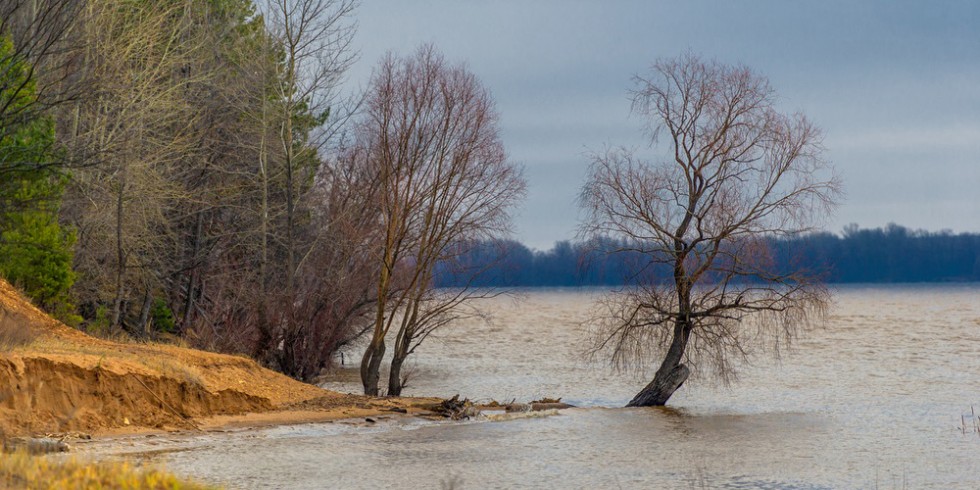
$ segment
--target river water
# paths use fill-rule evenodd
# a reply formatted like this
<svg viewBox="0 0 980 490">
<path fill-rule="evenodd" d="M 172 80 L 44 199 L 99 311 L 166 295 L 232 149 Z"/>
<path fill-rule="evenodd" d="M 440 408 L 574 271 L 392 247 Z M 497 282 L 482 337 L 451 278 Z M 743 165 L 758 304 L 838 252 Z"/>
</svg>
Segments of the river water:
<svg viewBox="0 0 980 490">
<path fill-rule="evenodd" d="M 763 358 L 744 368 L 737 383 L 727 387 L 704 379 L 690 379 L 663 409 L 620 409 L 647 381 L 643 375 L 618 373 L 583 357 L 596 290 L 527 290 L 521 299 L 498 298 L 483 301 L 492 318 L 464 321 L 423 344 L 411 362 L 408 395 L 450 396 L 457 393 L 479 401 L 558 397 L 581 408 L 503 420 L 495 416 L 457 423 L 390 417 L 369 425 L 343 422 L 235 431 L 230 433 L 99 442 L 81 449 L 93 455 L 139 455 L 180 474 L 237 488 L 758 488 L 783 489 L 861 488 L 980 488 L 980 433 L 969 418 L 972 407 L 980 414 L 980 285 L 957 285 L 845 287 L 838 289 L 829 325 L 808 335 L 778 361 Z M 329 389 L 357 392 L 357 383 L 339 381 L 326 384 Z"/>
</svg>

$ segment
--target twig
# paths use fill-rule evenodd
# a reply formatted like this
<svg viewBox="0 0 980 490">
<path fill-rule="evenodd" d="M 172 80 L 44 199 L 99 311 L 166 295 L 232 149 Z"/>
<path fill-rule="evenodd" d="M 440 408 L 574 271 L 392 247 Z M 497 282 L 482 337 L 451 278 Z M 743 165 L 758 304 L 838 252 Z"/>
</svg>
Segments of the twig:
<svg viewBox="0 0 980 490">
<path fill-rule="evenodd" d="M 980 425 L 978 425 L 978 419 L 974 410 L 974 408 L 972 404 L 971 407 L 971 420 L 978 435 L 979 437 L 980 435 Z"/>
</svg>

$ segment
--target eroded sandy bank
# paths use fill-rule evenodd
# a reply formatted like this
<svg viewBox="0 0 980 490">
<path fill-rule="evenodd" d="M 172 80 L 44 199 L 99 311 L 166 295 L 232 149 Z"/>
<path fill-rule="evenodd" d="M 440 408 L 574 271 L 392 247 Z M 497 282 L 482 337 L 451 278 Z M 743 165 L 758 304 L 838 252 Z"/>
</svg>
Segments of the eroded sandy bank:
<svg viewBox="0 0 980 490">
<path fill-rule="evenodd" d="M 264 368 L 248 358 L 212 353 L 169 345 L 110 341 L 92 337 L 62 324 L 37 309 L 6 282 L 0 281 L 1 329 L 28 331 L 30 338 L 0 354 L 0 430 L 7 435 L 62 434 L 72 432 L 102 435 L 174 430 L 205 430 L 223 427 L 272 425 L 323 421 L 405 411 L 410 413 L 421 411 L 420 405 L 433 403 L 431 399 L 399 398 L 376 398 L 332 392 L 300 382 Z"/>
</svg>

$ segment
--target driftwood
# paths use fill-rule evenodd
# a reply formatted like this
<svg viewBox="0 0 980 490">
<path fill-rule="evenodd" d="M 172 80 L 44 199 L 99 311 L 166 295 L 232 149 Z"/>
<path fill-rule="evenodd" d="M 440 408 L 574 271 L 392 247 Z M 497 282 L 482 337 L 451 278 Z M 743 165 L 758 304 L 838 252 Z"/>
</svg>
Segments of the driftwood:
<svg viewBox="0 0 980 490">
<path fill-rule="evenodd" d="M 495 401 L 488 404 L 477 407 L 468 399 L 460 400 L 458 394 L 451 398 L 444 400 L 439 403 L 420 407 L 439 416 L 456 420 L 468 419 L 480 414 L 481 409 L 503 409 L 507 412 L 523 412 L 555 410 L 573 408 L 573 405 L 562 402 L 560 398 L 556 399 L 545 398 L 527 403 L 519 403 L 513 400 L 509 403 L 502 404 Z"/>
<path fill-rule="evenodd" d="M 560 409 L 573 408 L 574 406 L 566 403 L 558 402 L 532 402 L 530 403 L 512 403 L 504 406 L 506 412 L 540 411 L 556 409 Z"/>
<path fill-rule="evenodd" d="M 11 452 L 19 450 L 24 450 L 30 454 L 42 454 L 64 452 L 70 451 L 70 446 L 65 442 L 59 439 L 44 437 L 46 438 L 10 438 L 3 442 L 2 447 L 5 452 Z"/>
<path fill-rule="evenodd" d="M 513 401 L 508 404 L 503 406 L 507 412 L 518 412 L 535 411 L 556 410 L 569 408 L 573 408 L 575 406 L 561 402 L 561 398 L 554 399 L 550 398 L 541 398 L 543 399 L 532 401 L 529 403 L 516 403 Z"/>
<path fill-rule="evenodd" d="M 427 407 L 430 411 L 452 420 L 457 420 L 468 419 L 479 414 L 479 410 L 474 407 L 472 402 L 468 399 L 459 400 L 458 394 L 449 399 L 444 400 L 440 403 Z"/>
</svg>

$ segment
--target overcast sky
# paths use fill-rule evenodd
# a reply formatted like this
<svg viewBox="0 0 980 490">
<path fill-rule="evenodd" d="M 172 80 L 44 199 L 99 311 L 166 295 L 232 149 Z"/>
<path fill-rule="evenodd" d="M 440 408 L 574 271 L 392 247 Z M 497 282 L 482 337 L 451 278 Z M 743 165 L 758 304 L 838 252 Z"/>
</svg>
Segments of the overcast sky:
<svg viewBox="0 0 980 490">
<path fill-rule="evenodd" d="M 493 93 L 501 118 L 503 138 L 511 158 L 525 166 L 529 196 L 517 214 L 514 237 L 537 249 L 549 249 L 555 241 L 575 237 L 580 215 L 575 202 L 589 162 L 588 153 L 612 145 L 640 145 L 640 119 L 630 116 L 628 94 L 633 74 L 646 73 L 652 61 L 690 51 L 725 63 L 744 64 L 769 77 L 784 111 L 802 111 L 825 130 L 826 155 L 846 181 L 846 201 L 826 223 L 827 230 L 838 232 L 849 222 L 872 228 L 892 222 L 926 230 L 980 231 L 980 1 L 719 1 L 573 1 L 363 0 L 356 14 L 358 33 L 354 43 L 362 56 L 350 73 L 350 85 L 365 85 L 375 64 L 387 50 L 409 55 L 421 43 L 432 43 L 452 61 L 464 61 Z"/>
</svg>

